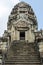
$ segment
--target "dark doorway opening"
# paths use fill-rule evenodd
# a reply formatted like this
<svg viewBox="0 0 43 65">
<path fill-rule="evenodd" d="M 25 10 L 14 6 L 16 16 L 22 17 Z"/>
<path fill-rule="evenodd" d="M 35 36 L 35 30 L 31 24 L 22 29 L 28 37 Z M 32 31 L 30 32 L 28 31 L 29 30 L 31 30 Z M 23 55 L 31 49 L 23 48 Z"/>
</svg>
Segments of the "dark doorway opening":
<svg viewBox="0 0 43 65">
<path fill-rule="evenodd" d="M 25 32 L 23 31 L 21 32 L 20 33 L 20 40 L 25 40 Z"/>
</svg>

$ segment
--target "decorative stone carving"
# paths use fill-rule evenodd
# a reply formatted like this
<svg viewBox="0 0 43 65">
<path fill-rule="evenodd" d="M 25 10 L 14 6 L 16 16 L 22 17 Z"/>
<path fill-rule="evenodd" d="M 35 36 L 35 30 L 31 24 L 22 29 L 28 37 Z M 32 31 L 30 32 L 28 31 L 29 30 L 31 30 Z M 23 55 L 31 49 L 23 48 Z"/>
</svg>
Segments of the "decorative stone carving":
<svg viewBox="0 0 43 65">
<path fill-rule="evenodd" d="M 28 27 L 29 24 L 24 21 L 20 21 L 18 22 L 13 26 L 20 27 Z"/>
<path fill-rule="evenodd" d="M 37 26 L 37 20 L 32 8 L 30 7 L 32 6 L 26 5 L 28 4 L 23 2 L 18 4 L 13 8 L 13 11 L 12 9 L 13 15 L 12 13 L 9 17 L 9 21 L 14 20 L 16 21 L 21 18 L 22 19 L 26 19 L 27 21 L 29 16 L 30 20 L 33 20 L 33 24 L 36 24 Z M 16 12 L 17 10 L 17 13 L 14 13 L 14 11 Z M 20 11 L 21 11 L 21 12 L 20 13 Z"/>
</svg>

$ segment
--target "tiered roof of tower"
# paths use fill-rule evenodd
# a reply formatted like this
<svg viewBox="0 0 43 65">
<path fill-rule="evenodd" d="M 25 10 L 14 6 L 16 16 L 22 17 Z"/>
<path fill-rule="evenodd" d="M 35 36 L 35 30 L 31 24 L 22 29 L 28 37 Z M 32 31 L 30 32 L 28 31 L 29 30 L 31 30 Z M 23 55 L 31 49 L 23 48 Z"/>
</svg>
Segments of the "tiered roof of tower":
<svg viewBox="0 0 43 65">
<path fill-rule="evenodd" d="M 23 18 L 27 20 L 33 20 L 33 25 L 37 25 L 37 19 L 33 10 L 31 6 L 28 4 L 24 2 L 21 2 L 19 3 L 15 6 L 14 7 L 11 12 L 10 17 L 9 15 L 8 26 L 10 25 L 11 27 L 11 23 L 15 22 L 16 21 L 17 23 L 17 20 L 20 20 L 18 19 Z M 26 15 L 23 16 L 24 13 Z M 22 16 L 20 15 L 21 13 L 22 15 Z"/>
</svg>

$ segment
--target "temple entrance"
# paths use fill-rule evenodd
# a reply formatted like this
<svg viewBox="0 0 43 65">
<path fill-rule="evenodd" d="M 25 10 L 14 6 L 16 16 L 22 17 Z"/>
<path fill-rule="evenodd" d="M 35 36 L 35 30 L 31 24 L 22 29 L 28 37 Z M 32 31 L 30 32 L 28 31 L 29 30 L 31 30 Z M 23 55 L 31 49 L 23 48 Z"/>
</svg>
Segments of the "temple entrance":
<svg viewBox="0 0 43 65">
<path fill-rule="evenodd" d="M 26 32 L 22 31 L 20 33 L 20 40 L 25 40 L 25 33 Z"/>
</svg>

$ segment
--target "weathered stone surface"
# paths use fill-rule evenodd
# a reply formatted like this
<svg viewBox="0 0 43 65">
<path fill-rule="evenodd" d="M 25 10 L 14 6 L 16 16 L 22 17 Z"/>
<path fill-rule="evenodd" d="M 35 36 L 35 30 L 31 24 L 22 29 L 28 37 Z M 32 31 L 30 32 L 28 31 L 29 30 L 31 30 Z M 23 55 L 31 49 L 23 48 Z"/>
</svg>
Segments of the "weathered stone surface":
<svg viewBox="0 0 43 65">
<path fill-rule="evenodd" d="M 7 30 L 4 31 L 3 37 L 0 37 L 0 65 L 5 65 L 3 64 L 8 65 L 43 65 L 42 61 L 43 63 L 43 30 L 38 31 L 38 28 L 37 19 L 33 10 L 31 7 L 31 6 L 24 2 L 21 2 L 19 3 L 15 6 L 14 7 L 12 10 L 8 20 L 7 26 Z"/>
<path fill-rule="evenodd" d="M 41 65 L 39 54 L 36 50 L 35 48 L 35 44 L 33 43 L 27 43 L 22 41 L 21 43 L 17 43 L 13 42 L 8 52 L 7 57 L 5 60 L 5 65 L 11 65 L 9 64 L 14 65 L 15 64 L 16 65 L 20 65 L 18 64 L 23 65 L 25 65 L 23 64 L 28 65 Z"/>
</svg>

